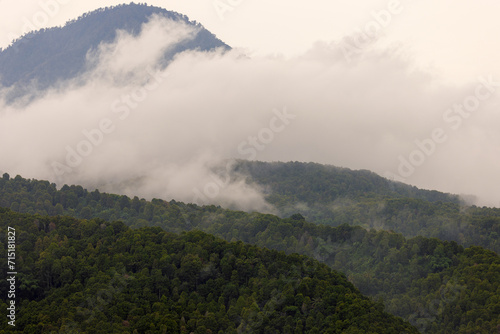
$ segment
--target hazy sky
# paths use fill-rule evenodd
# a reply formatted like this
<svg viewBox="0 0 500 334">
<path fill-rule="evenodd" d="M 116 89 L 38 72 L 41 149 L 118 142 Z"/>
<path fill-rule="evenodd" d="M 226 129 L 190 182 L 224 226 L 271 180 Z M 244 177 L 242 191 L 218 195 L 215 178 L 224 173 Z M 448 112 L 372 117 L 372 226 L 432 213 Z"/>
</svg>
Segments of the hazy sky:
<svg viewBox="0 0 500 334">
<path fill-rule="evenodd" d="M 212 167 L 231 168 L 220 162 L 228 158 L 292 161 L 311 161 L 358 169 L 365 169 L 421 187 L 456 193 L 477 195 L 483 204 L 499 206 L 500 163 L 500 75 L 498 58 L 500 22 L 497 18 L 500 7 L 497 1 L 443 1 L 438 4 L 427 1 L 275 1 L 270 3 L 258 0 L 190 1 L 149 1 L 149 3 L 185 14 L 201 23 L 226 43 L 239 49 L 226 55 L 189 53 L 180 56 L 164 71 L 153 70 L 162 50 L 195 33 L 184 26 L 173 26 L 167 22 L 153 21 L 137 39 L 124 35 L 92 56 L 99 66 L 88 75 L 84 86 L 68 85 L 64 91 L 56 91 L 24 108 L 0 105 L 0 142 L 17 144 L 0 146 L 1 170 L 25 176 L 93 186 L 149 197 L 173 198 L 188 202 L 215 194 L 219 203 L 231 205 L 237 202 L 241 208 L 266 210 L 260 190 L 246 186 L 242 178 L 236 178 L 226 185 L 223 173 L 216 177 L 211 171 Z M 0 45 L 5 47 L 28 26 L 57 25 L 103 5 L 116 5 L 119 1 L 22 1 L 0 0 Z M 54 169 L 54 161 L 68 166 L 68 150 L 86 150 L 84 140 L 95 140 L 91 154 L 58 175 Z M 117 86 L 116 77 L 134 78 Z M 92 136 L 94 128 L 100 128 L 103 136 Z M 138 56 L 132 50 L 150 50 Z M 123 96 L 133 96 L 128 105 Z M 239 57 L 243 51 L 251 58 Z"/>
<path fill-rule="evenodd" d="M 318 41 L 330 42 L 359 31 L 365 32 L 377 18 L 384 26 L 376 33 L 388 45 L 402 47 L 402 51 L 422 67 L 430 68 L 451 80 L 468 80 L 484 73 L 499 72 L 500 43 L 498 39 L 500 2 L 496 0 L 443 0 L 438 2 L 430 0 L 413 1 L 409 0 L 310 0 L 306 1 L 290 0 L 151 0 L 146 3 L 180 12 L 199 22 L 231 46 L 245 48 L 249 54 L 265 54 L 276 53 L 288 56 L 302 53 Z M 6 46 L 15 36 L 19 36 L 31 24 L 37 27 L 59 25 L 84 13 L 98 8 L 123 3 L 118 0 L 0 0 L 0 46 Z M 383 11 L 389 12 L 389 16 L 384 15 Z"/>
</svg>

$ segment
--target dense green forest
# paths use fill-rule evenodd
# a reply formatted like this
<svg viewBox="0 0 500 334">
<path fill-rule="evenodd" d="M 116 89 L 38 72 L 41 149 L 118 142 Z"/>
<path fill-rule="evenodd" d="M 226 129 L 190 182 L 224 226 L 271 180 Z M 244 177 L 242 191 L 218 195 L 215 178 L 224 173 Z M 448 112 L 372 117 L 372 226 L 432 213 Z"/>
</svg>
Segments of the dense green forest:
<svg viewBox="0 0 500 334">
<path fill-rule="evenodd" d="M 333 226 L 339 226 L 345 224 L 379 230 L 391 230 L 409 237 L 421 236 L 456 242 L 465 247 L 477 245 L 500 253 L 500 209 L 464 205 L 459 203 L 458 197 L 433 191 L 420 190 L 414 187 L 389 181 L 368 171 L 353 171 L 346 169 L 309 163 L 265 163 L 240 161 L 237 166 L 264 166 L 260 172 L 246 170 L 252 175 L 250 182 L 255 182 L 256 174 L 269 174 L 269 178 L 263 178 L 258 182 L 269 182 L 267 200 L 279 210 L 282 218 L 297 213 L 302 214 L 309 222 Z M 108 220 L 120 219 L 131 225 L 144 225 L 144 221 L 155 222 L 162 220 L 159 214 L 151 214 L 155 200 L 149 205 L 135 197 L 129 206 L 125 196 L 118 200 L 115 195 L 101 194 L 97 191 L 90 194 L 81 187 L 72 187 L 64 186 L 59 192 L 54 184 L 35 185 L 38 181 L 32 180 L 33 184 L 19 176 L 12 180 L 7 174 L 0 182 L 0 206 L 9 207 L 16 211 L 45 214 L 67 214 L 83 218 L 97 217 Z M 278 168 L 273 176 L 267 169 Z M 139 211 L 146 209 L 146 216 L 139 215 Z M 240 173 L 243 167 L 235 167 Z M 124 202 L 116 205 L 116 200 Z"/>
<path fill-rule="evenodd" d="M 260 191 L 277 215 L 232 210 L 214 205 L 201 205 L 156 199 L 151 200 L 87 190 L 77 185 L 64 185 L 60 189 L 53 183 L 0 174 L 0 246 L 3 277 L 14 277 L 6 272 L 15 270 L 15 286 L 7 279 L 0 280 L 0 309 L 8 309 L 11 291 L 15 289 L 16 312 L 15 327 L 9 326 L 4 312 L 0 333 L 173 333 L 192 334 L 237 333 L 416 333 L 500 334 L 500 209 L 471 205 L 474 199 L 415 187 L 386 179 L 372 172 L 301 162 L 274 163 L 238 160 L 227 170 L 215 168 L 211 171 L 224 179 L 243 180 Z M 0 51 L 0 86 L 5 103 L 28 103 L 52 89 L 63 88 L 69 79 L 80 85 L 97 64 L 93 58 L 102 43 L 111 43 L 123 32 L 138 37 L 144 24 L 157 15 L 197 29 L 195 36 L 163 50 L 158 66 L 165 67 L 178 54 L 187 50 L 231 50 L 228 46 L 198 23 L 183 15 L 157 7 L 132 3 L 89 12 L 63 26 L 28 32 Z M 15 267 L 8 267 L 10 254 L 15 229 Z"/>
<path fill-rule="evenodd" d="M 412 198 L 425 200 L 433 202 L 440 202 L 461 203 L 461 199 L 457 196 L 432 190 L 425 190 L 399 182 L 391 181 L 367 170 L 354 170 L 334 166 L 315 163 L 291 162 L 269 162 L 238 160 L 234 167 L 235 171 L 251 176 L 251 181 L 270 187 L 271 193 L 286 196 L 288 201 L 294 203 L 298 201 L 307 203 L 320 202 L 328 203 L 340 198 L 349 198 L 354 199 L 368 195 L 382 195 L 399 198 Z"/>
<path fill-rule="evenodd" d="M 177 234 L 168 233 L 157 227 L 131 229 L 120 222 L 107 222 L 99 219 L 83 220 L 63 216 L 53 217 L 15 213 L 7 209 L 0 209 L 0 237 L 2 249 L 6 249 L 7 227 L 15 228 L 16 242 L 17 289 L 16 294 L 17 310 L 14 330 L 25 333 L 260 333 L 418 333 L 416 329 L 402 320 L 383 311 L 383 305 L 372 301 L 365 297 L 342 275 L 315 260 L 295 254 L 291 255 L 238 242 L 230 243 L 199 231 Z M 8 281 L 2 280 L 0 284 L 0 295 L 7 296 Z M 2 299 L 0 308 L 7 309 L 6 301 Z M 7 328 L 7 318 L 3 317 L 3 328 Z M 2 262 L 6 264 L 6 257 L 2 251 Z"/>
<path fill-rule="evenodd" d="M 284 219 L 273 215 L 233 211 L 214 206 L 200 206 L 156 199 L 152 201 L 85 190 L 80 186 L 64 186 L 59 190 L 47 181 L 26 180 L 18 176 L 12 180 L 7 174 L 0 181 L 0 205 L 19 212 L 58 215 L 64 214 L 85 219 L 99 218 L 108 221 L 120 220 L 133 227 L 157 226 L 169 232 L 179 233 L 183 231 L 200 230 L 223 238 L 228 241 L 241 241 L 289 253 L 297 253 L 310 256 L 347 275 L 348 279 L 363 293 L 384 302 L 387 311 L 407 319 L 422 332 L 433 333 L 492 333 L 500 324 L 500 260 L 497 254 L 479 247 L 465 248 L 455 242 L 443 241 L 433 238 L 416 237 L 409 239 L 398 233 L 345 225 L 335 227 L 308 223 L 300 213 Z M 477 209 L 476 220 L 484 220 L 484 229 L 488 229 L 489 210 Z"/>
<path fill-rule="evenodd" d="M 388 180 L 370 171 L 354 171 L 350 169 L 312 163 L 291 162 L 287 163 L 272 163 L 249 161 L 239 161 L 235 167 L 235 171 L 249 176 L 249 182 L 258 184 L 266 190 L 266 200 L 278 209 L 283 218 L 299 212 L 310 222 L 335 226 L 345 224 L 385 230 L 392 230 L 408 237 L 421 236 L 438 238 L 442 240 L 455 241 L 464 246 L 477 245 L 500 252 L 500 209 L 470 206 L 465 205 L 458 196 L 421 189 L 401 183 Z"/>
</svg>

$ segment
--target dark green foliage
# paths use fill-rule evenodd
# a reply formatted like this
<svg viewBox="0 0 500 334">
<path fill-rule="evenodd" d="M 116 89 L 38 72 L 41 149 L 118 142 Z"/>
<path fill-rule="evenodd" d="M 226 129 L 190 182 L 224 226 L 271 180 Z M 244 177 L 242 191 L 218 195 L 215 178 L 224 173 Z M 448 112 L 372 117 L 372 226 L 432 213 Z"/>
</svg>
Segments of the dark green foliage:
<svg viewBox="0 0 500 334">
<path fill-rule="evenodd" d="M 478 208 L 474 206 L 468 207 L 461 202 L 458 196 L 432 191 L 419 189 L 415 187 L 387 180 L 374 173 L 365 170 L 355 171 L 349 169 L 310 163 L 291 162 L 287 163 L 272 163 L 239 161 L 235 168 L 237 172 L 250 175 L 250 181 L 266 187 L 270 191 L 266 199 L 280 211 L 280 216 L 286 217 L 298 211 L 310 222 L 335 226 L 346 224 L 378 229 L 392 230 L 408 237 L 421 236 L 438 238 L 444 240 L 455 241 L 464 246 L 477 245 L 500 252 L 500 209 Z"/>
<path fill-rule="evenodd" d="M 273 193 L 282 196 L 286 196 L 290 203 L 299 202 L 309 203 L 320 202 L 332 202 L 340 198 L 349 198 L 353 199 L 372 194 L 394 197 L 415 198 L 435 202 L 441 202 L 460 203 L 458 196 L 443 193 L 436 191 L 423 190 L 402 183 L 390 181 L 368 170 L 360 170 L 356 171 L 344 168 L 314 163 L 290 162 L 286 163 L 278 162 L 269 163 L 264 162 L 239 160 L 235 168 L 236 170 L 252 177 L 253 181 L 270 186 Z"/>
<path fill-rule="evenodd" d="M 487 332 L 498 324 L 500 311 L 498 307 L 498 283 L 500 279 L 497 255 L 478 247 L 465 249 L 455 242 L 441 241 L 434 238 L 417 237 L 408 239 L 394 232 L 370 230 L 345 224 L 337 227 L 309 223 L 298 213 L 286 219 L 271 215 L 233 211 L 214 206 L 199 206 L 172 201 L 168 202 L 156 199 L 150 202 L 136 197 L 132 199 L 122 196 L 103 193 L 97 191 L 89 192 L 78 186 L 64 186 L 59 192 L 54 185 L 43 181 L 27 180 L 17 177 L 11 181 L 0 180 L 0 205 L 9 207 L 12 202 L 24 204 L 24 211 L 31 213 L 48 213 L 56 209 L 77 217 L 87 214 L 90 207 L 92 217 L 110 221 L 121 220 L 131 227 L 158 226 L 167 231 L 177 233 L 199 229 L 231 241 L 239 240 L 259 246 L 286 252 L 311 256 L 335 269 L 345 273 L 351 282 L 364 293 L 375 299 L 383 300 L 387 310 L 408 320 L 425 332 L 432 333 L 450 333 Z M 498 220 L 492 218 L 497 209 L 485 209 L 471 208 L 469 214 L 479 230 L 490 231 Z M 228 278 L 232 276 L 232 266 L 228 265 L 220 268 Z M 113 233 L 120 233 L 125 226 L 118 223 L 112 223 Z M 237 293 L 231 285 L 226 291 L 229 296 Z M 197 266 L 196 259 L 188 262 L 193 269 Z M 167 265 L 164 270 L 175 273 L 175 269 Z M 481 314 L 482 321 L 476 324 L 476 314 Z M 453 306 L 453 317 L 442 310 L 450 310 Z M 40 206 L 46 199 L 51 205 Z M 473 300 L 486 300 L 485 304 L 478 303 Z M 51 227 L 46 224 L 42 227 L 48 231 Z M 189 277 L 189 270 L 180 274 Z M 483 273 L 479 268 L 488 272 L 487 278 Z M 385 209 L 392 210 L 390 205 Z"/>
<path fill-rule="evenodd" d="M 0 240 L 6 240 L 7 225 L 15 228 L 17 237 L 18 305 L 15 331 L 26 333 L 51 333 L 68 332 L 91 333 L 292 333 L 419 333 L 411 325 L 383 311 L 383 306 L 364 297 L 345 277 L 317 261 L 295 254 L 291 255 L 238 242 L 230 243 L 199 231 L 194 231 L 178 235 L 166 232 L 156 226 L 133 230 L 118 222 L 109 223 L 99 219 L 81 220 L 63 216 L 53 217 L 15 213 L 7 209 L 0 209 Z M 0 294 L 5 297 L 7 288 L 6 280 L 1 280 Z M 0 307 L 5 310 L 7 305 L 2 301 Z M 1 261 L 6 263 L 3 251 Z"/>
</svg>

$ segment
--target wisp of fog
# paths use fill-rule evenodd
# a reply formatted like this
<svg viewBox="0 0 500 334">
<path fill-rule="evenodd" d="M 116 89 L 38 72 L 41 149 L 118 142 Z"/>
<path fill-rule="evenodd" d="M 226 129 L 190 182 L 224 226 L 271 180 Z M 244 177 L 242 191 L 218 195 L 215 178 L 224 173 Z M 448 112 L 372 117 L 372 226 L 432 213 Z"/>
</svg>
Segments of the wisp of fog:
<svg viewBox="0 0 500 334">
<path fill-rule="evenodd" d="M 368 48 L 347 61 L 338 43 L 318 43 L 302 56 L 288 59 L 276 56 L 248 58 L 240 50 L 207 52 L 189 51 L 178 54 L 166 67 L 161 61 L 164 51 L 197 35 L 196 27 L 154 16 L 136 37 L 122 32 L 112 44 L 103 44 L 96 50 L 89 51 L 87 58 L 92 70 L 58 88 L 43 92 L 26 106 L 0 102 L 0 170 L 15 175 L 52 181 L 58 184 L 77 184 L 92 189 L 150 198 L 219 205 L 250 211 L 275 212 L 265 200 L 265 190 L 246 182 L 245 176 L 233 173 L 233 160 L 238 159 L 273 161 L 310 161 L 358 169 L 369 169 L 382 175 L 425 188 L 461 194 L 476 194 L 482 204 L 499 206 L 498 192 L 500 159 L 499 106 L 500 79 L 489 73 L 478 73 L 478 80 L 458 87 L 442 83 L 437 76 L 414 69 L 411 59 L 391 50 L 384 51 Z"/>
</svg>

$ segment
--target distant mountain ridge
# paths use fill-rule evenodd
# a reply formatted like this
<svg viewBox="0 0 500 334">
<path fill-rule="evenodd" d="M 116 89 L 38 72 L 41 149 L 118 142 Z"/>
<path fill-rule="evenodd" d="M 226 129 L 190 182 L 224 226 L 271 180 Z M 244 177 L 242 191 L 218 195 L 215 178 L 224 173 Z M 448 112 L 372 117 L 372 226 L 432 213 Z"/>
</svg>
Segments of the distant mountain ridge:
<svg viewBox="0 0 500 334">
<path fill-rule="evenodd" d="M 45 89 L 58 81 L 70 79 L 87 70 L 86 57 L 88 51 L 97 48 L 100 43 L 111 42 L 115 39 L 117 30 L 123 30 L 133 35 L 140 34 L 142 24 L 146 23 L 153 14 L 159 15 L 177 21 L 182 21 L 192 26 L 198 27 L 200 31 L 194 39 L 179 45 L 173 50 L 168 51 L 164 58 L 170 59 L 177 53 L 187 50 L 196 49 L 203 51 L 213 50 L 217 48 L 230 49 L 228 45 L 224 43 L 198 23 L 189 20 L 187 16 L 157 7 L 133 3 L 126 5 L 121 5 L 98 10 L 82 15 L 78 19 L 70 21 L 63 27 L 57 27 L 31 32 L 16 40 L 7 48 L 0 51 L 0 85 L 6 87 L 25 87 L 34 81 L 37 89 Z"/>
<path fill-rule="evenodd" d="M 252 176 L 252 181 L 264 185 L 269 185 L 273 186 L 273 191 L 282 195 L 293 194 L 294 199 L 299 201 L 310 202 L 318 201 L 322 202 L 333 201 L 338 198 L 347 197 L 357 197 L 362 195 L 373 194 L 382 196 L 414 198 L 434 202 L 461 203 L 460 196 L 441 192 L 434 190 L 426 190 L 402 183 L 389 180 L 373 172 L 366 170 L 355 170 L 317 163 L 291 162 L 270 162 L 248 161 L 240 160 L 235 170 Z M 298 185 L 300 190 L 296 191 Z"/>
<path fill-rule="evenodd" d="M 409 185 L 389 180 L 367 170 L 355 170 L 314 163 L 292 162 L 265 162 L 240 160 L 233 169 L 236 173 L 247 176 L 247 182 L 263 189 L 266 201 L 275 207 L 280 217 L 288 217 L 299 212 L 309 222 L 334 226 L 349 225 L 378 230 L 391 230 L 409 237 L 421 236 L 438 238 L 442 240 L 452 240 L 464 245 L 480 245 L 498 252 L 500 244 L 498 237 L 500 230 L 500 209 L 466 205 L 459 196 L 432 190 L 425 190 Z"/>
</svg>

